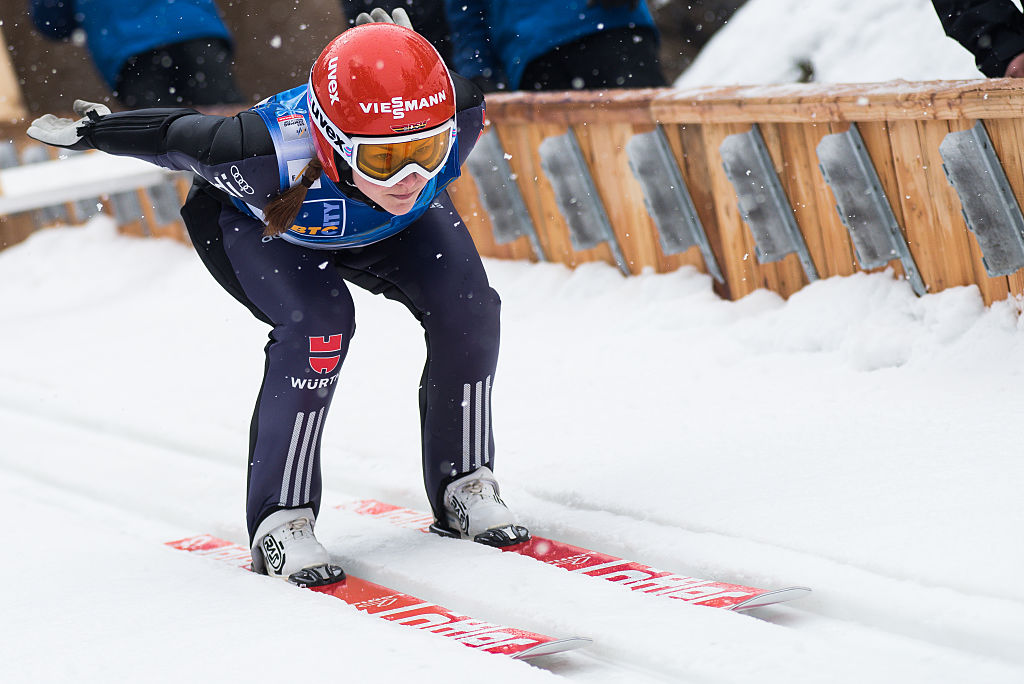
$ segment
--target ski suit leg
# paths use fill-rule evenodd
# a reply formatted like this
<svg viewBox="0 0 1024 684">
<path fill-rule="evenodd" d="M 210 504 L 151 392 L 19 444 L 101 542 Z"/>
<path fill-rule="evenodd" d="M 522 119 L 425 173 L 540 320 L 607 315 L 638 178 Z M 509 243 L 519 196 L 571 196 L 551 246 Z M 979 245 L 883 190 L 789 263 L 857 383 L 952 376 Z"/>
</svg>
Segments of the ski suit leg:
<svg viewBox="0 0 1024 684">
<path fill-rule="evenodd" d="M 498 352 L 500 299 L 490 285 L 472 238 L 445 192 L 440 195 L 425 215 L 399 234 L 365 248 L 336 251 L 337 268 L 351 283 L 405 304 L 420 322 L 425 332 L 427 357 L 420 385 L 421 432 L 424 484 L 436 518 L 445 521 L 441 500 L 446 482 L 483 465 L 493 467 L 494 453 L 490 401 Z"/>
<path fill-rule="evenodd" d="M 311 507 L 318 514 L 321 494 L 320 447 L 322 430 L 354 328 L 354 306 L 348 290 L 339 273 L 331 265 L 331 253 L 303 248 L 279 239 L 263 239 L 261 224 L 228 207 L 219 214 L 223 248 L 245 297 L 273 326 L 266 349 L 266 362 L 264 378 L 254 412 L 250 436 L 250 456 L 247 496 L 247 522 L 251 536 L 265 516 L 283 508 Z"/>
</svg>

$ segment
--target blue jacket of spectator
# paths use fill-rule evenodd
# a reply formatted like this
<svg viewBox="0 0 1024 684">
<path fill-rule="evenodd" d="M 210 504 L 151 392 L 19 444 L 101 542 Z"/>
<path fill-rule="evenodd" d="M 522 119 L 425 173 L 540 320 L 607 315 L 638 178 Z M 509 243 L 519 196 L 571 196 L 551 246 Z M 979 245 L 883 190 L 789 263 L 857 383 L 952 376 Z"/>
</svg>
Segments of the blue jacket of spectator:
<svg viewBox="0 0 1024 684">
<path fill-rule="evenodd" d="M 219 38 L 231 43 L 230 34 L 221 19 L 213 0 L 134 0 L 127 2 L 120 0 L 31 0 L 33 22 L 41 34 L 53 40 L 66 39 L 79 26 L 85 31 L 89 51 L 100 73 L 112 89 L 116 88 L 118 75 L 125 63 L 133 57 L 166 45 L 202 38 Z"/>
<path fill-rule="evenodd" d="M 491 78 L 504 72 L 509 89 L 518 89 L 525 68 L 531 61 L 556 47 L 603 30 L 638 26 L 654 28 L 653 18 L 645 2 L 638 2 L 636 10 L 624 5 L 605 9 L 598 1 L 591 5 L 585 0 L 565 0 L 558 2 L 550 0 L 444 0 L 454 48 L 453 64 L 457 72 L 467 78 L 482 76 Z"/>
</svg>

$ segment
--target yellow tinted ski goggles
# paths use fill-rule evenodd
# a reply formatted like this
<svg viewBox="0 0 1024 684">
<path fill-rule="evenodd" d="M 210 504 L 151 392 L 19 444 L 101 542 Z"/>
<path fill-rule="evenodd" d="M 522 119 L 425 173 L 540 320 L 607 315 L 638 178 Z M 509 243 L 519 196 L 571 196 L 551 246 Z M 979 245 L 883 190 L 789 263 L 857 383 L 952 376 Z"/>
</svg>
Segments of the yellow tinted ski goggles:
<svg viewBox="0 0 1024 684">
<path fill-rule="evenodd" d="M 389 187 L 399 182 L 413 173 L 418 173 L 428 179 L 439 173 L 449 156 L 456 133 L 453 119 L 441 126 L 424 132 L 379 138 L 373 137 L 351 137 L 351 160 L 342 155 L 353 169 L 363 177 L 371 182 Z"/>
</svg>

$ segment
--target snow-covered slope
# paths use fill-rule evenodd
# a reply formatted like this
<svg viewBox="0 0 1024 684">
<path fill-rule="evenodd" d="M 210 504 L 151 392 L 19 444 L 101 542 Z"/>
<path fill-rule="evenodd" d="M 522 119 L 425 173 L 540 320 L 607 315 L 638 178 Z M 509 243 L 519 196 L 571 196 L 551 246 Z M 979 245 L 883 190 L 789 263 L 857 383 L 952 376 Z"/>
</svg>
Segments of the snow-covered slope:
<svg viewBox="0 0 1024 684">
<path fill-rule="evenodd" d="M 348 497 L 374 497 L 422 509 L 416 391 L 422 357 L 422 333 L 400 305 L 356 292 L 359 327 L 324 436 L 325 506 L 319 533 L 350 571 L 486 619 L 560 635 L 594 637 L 593 648 L 524 664 L 476 652 L 436 637 L 362 615 L 337 601 L 166 548 L 161 542 L 206 531 L 244 543 L 243 506 L 248 419 L 262 369 L 263 327 L 217 287 L 188 248 L 172 242 L 119 237 L 102 217 L 85 228 L 47 230 L 0 254 L 0 487 L 8 516 L 0 578 L 0 668 L 4 681 L 236 681 L 253 677 L 437 682 L 484 676 L 494 682 L 548 681 L 554 674 L 579 682 L 1020 682 L 1024 674 L 1021 528 L 1019 418 L 1024 412 L 1024 338 L 1015 301 L 984 308 L 975 289 L 961 288 L 917 299 L 906 285 L 883 274 L 828 280 L 809 286 L 786 302 L 762 291 L 733 304 L 714 297 L 708 278 L 691 270 L 626 279 L 604 264 L 568 271 L 558 266 L 488 261 L 490 276 L 503 297 L 503 352 L 494 393 L 498 464 L 505 497 L 538 531 L 678 572 L 762 586 L 811 585 L 816 592 L 800 602 L 743 616 L 649 597 L 474 545 L 401 530 L 330 508 Z"/>
<path fill-rule="evenodd" d="M 736 303 L 716 299 L 707 277 L 691 271 L 624 279 L 611 267 L 488 262 L 490 278 L 503 297 L 503 347 L 493 401 L 502 494 L 536 531 L 673 571 L 768 587 L 809 584 L 815 593 L 796 603 L 743 615 L 667 602 L 475 545 L 392 528 L 331 507 L 350 497 L 374 497 L 423 510 L 416 393 L 423 353 L 421 331 L 402 306 L 355 291 L 360 323 L 324 435 L 325 506 L 319 534 L 349 571 L 486 619 L 559 635 L 591 636 L 593 648 L 526 664 L 484 654 L 428 634 L 364 616 L 340 602 L 164 547 L 164 541 L 206 531 L 242 543 L 248 421 L 261 376 L 266 329 L 218 288 L 189 249 L 174 242 L 120 238 L 102 217 L 85 228 L 47 230 L 0 254 L 0 485 L 6 519 L 0 580 L 0 680 L 7 682 L 334 680 L 358 682 L 665 682 L 1007 684 L 1024 681 L 1024 618 L 1020 422 L 1024 409 L 1024 327 L 1016 299 L 985 308 L 974 288 L 956 288 L 919 299 L 887 273 L 817 281 L 785 302 L 761 290 Z M 927 0 L 751 0 L 683 77 L 683 84 L 788 82 L 798 61 L 810 60 L 820 82 L 977 77 L 969 54 L 944 36 Z"/>
<path fill-rule="evenodd" d="M 920 80 L 975 78 L 980 76 L 968 51 L 946 36 L 930 0 L 749 0 L 712 38 L 694 62 L 675 82 L 678 87 L 739 84 L 750 85 L 793 82 L 801 77 L 801 63 L 810 65 L 816 82 L 835 83 L 886 81 L 893 79 Z"/>
</svg>

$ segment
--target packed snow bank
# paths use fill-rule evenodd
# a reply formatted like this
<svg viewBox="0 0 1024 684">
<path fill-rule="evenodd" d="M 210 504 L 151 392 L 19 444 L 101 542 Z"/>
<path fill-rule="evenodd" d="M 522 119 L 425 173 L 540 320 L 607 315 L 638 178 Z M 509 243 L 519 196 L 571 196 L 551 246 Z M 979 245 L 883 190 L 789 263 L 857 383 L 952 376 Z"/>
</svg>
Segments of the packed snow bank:
<svg viewBox="0 0 1024 684">
<path fill-rule="evenodd" d="M 1024 338 L 1017 299 L 984 307 L 975 288 L 957 288 L 918 299 L 889 273 L 817 281 L 786 301 L 762 290 L 734 303 L 717 299 L 707 277 L 691 270 L 625 279 L 603 263 L 571 271 L 556 265 L 487 261 L 491 280 L 503 297 L 503 348 L 493 395 L 498 468 L 504 496 L 537 531 L 678 572 L 770 587 L 807 584 L 816 590 L 807 600 L 760 613 L 768 622 L 696 608 L 677 611 L 614 586 L 596 588 L 574 576 L 492 555 L 487 549 L 381 529 L 328 507 L 346 497 L 372 497 L 424 509 L 418 441 L 417 388 L 423 356 L 422 332 L 402 306 L 355 290 L 359 326 L 324 434 L 324 539 L 350 570 L 487 619 L 599 639 L 591 653 L 558 656 L 543 667 L 578 681 L 864 682 L 1015 682 L 1023 676 L 1024 593 L 1018 581 L 1024 550 L 1012 541 L 1024 526 L 1018 486 L 1024 475 L 1016 426 L 1024 410 Z M 266 328 L 220 290 L 189 248 L 169 241 L 121 238 L 103 216 L 83 228 L 47 230 L 0 254 L 0 433 L 0 488 L 21 522 L 7 542 L 19 561 L 5 564 L 1 644 L 19 654 L 5 674 L 102 681 L 130 672 L 145 680 L 173 681 L 183 655 L 209 664 L 210 673 L 254 673 L 287 633 L 319 655 L 292 664 L 298 679 L 333 673 L 398 681 L 425 667 L 421 681 L 441 681 L 436 662 L 476 672 L 479 654 L 351 611 L 162 547 L 168 539 L 206 531 L 244 543 L 243 503 L 249 416 L 261 378 Z M 487 660 L 493 681 L 528 681 L 543 670 Z"/>
<path fill-rule="evenodd" d="M 919 80 L 965 79 L 981 76 L 970 53 L 946 35 L 930 0 L 861 0 L 855 3 L 844 0 L 749 0 L 711 39 L 692 64 L 674 83 L 679 87 L 710 85 L 752 85 L 794 82 L 802 77 L 802 64 L 813 69 L 813 81 L 825 83 L 874 82 L 896 79 Z"/>
</svg>

